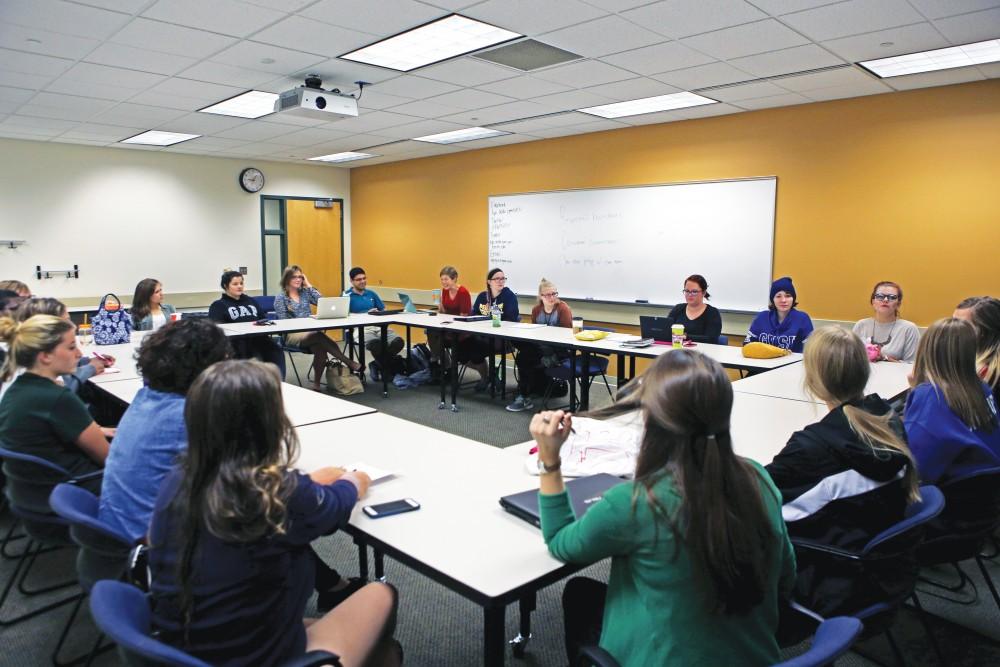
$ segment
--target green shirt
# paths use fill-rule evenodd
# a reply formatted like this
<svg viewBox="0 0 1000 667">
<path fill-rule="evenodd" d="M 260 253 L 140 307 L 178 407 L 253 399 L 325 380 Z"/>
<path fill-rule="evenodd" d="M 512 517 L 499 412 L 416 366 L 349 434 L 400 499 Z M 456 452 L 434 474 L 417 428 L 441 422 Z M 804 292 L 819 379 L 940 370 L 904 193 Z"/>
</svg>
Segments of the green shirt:
<svg viewBox="0 0 1000 667">
<path fill-rule="evenodd" d="M 27 371 L 16 379 L 0 401 L 0 441 L 11 450 L 40 457 L 61 466 L 75 476 L 99 470 L 100 466 L 91 459 L 86 454 L 76 443 L 79 436 L 93 421 L 85 405 L 72 391 L 48 379 Z"/>
<path fill-rule="evenodd" d="M 765 600 L 746 614 L 735 616 L 711 614 L 694 579 L 692 565 L 682 544 L 674 558 L 675 541 L 668 524 L 655 518 L 642 493 L 632 511 L 632 481 L 611 488 L 580 520 L 575 520 L 567 494 L 539 495 L 542 531 L 552 556 L 566 563 L 589 564 L 610 556 L 612 561 L 600 646 L 611 653 L 623 667 L 718 665 L 770 665 L 781 660 L 775 636 L 778 623 L 779 600 L 789 597 L 795 578 L 795 557 L 781 514 L 780 495 L 762 466 L 753 463 L 761 477 L 761 490 L 775 538 L 771 553 L 767 557 L 770 565 Z M 653 492 L 671 515 L 681 502 L 671 477 L 666 476 L 654 485 Z"/>
</svg>

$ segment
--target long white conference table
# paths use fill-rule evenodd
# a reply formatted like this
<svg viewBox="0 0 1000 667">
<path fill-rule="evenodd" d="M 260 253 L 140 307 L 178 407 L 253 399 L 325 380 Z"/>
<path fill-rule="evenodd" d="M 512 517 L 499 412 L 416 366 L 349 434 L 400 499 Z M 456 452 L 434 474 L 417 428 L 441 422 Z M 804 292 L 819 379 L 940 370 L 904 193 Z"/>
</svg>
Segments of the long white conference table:
<svg viewBox="0 0 1000 667">
<path fill-rule="evenodd" d="M 805 369 L 803 364 L 795 364 L 753 376 L 732 383 L 734 392 L 781 398 L 796 401 L 822 403 L 822 401 L 811 395 L 805 390 Z M 865 389 L 866 394 L 876 393 L 883 398 L 890 401 L 898 398 L 909 389 L 909 377 L 913 371 L 913 364 L 900 362 L 878 362 L 871 364 L 871 374 Z"/>
</svg>

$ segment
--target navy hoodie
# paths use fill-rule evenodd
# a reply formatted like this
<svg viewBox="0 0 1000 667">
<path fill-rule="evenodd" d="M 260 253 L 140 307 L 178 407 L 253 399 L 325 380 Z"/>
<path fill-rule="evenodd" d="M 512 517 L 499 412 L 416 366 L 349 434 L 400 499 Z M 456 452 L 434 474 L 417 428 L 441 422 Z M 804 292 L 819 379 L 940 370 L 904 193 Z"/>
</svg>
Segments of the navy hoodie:
<svg viewBox="0 0 1000 667">
<path fill-rule="evenodd" d="M 520 320 L 519 313 L 519 306 L 516 295 L 509 288 L 505 287 L 492 302 L 487 297 L 488 291 L 481 292 L 477 297 L 472 308 L 473 315 L 491 315 L 491 307 L 494 302 L 498 306 L 501 312 L 501 320 L 506 321 L 516 322 Z"/>
<path fill-rule="evenodd" d="M 810 335 L 814 328 L 811 319 L 807 313 L 792 308 L 783 322 L 779 323 L 776 311 L 768 309 L 761 312 L 753 319 L 743 345 L 753 342 L 760 342 L 765 343 L 794 352 L 802 352 L 805 339 Z"/>
</svg>

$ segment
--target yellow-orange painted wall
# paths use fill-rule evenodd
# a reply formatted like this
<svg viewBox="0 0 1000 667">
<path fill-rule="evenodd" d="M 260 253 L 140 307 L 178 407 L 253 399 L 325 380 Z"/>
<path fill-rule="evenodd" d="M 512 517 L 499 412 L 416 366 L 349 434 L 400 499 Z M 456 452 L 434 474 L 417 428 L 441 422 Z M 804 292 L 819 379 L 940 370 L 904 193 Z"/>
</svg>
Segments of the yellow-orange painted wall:
<svg viewBox="0 0 1000 667">
<path fill-rule="evenodd" d="M 774 274 L 794 276 L 802 308 L 818 319 L 854 320 L 869 314 L 868 295 L 875 280 L 899 281 L 905 289 L 904 315 L 923 326 L 951 312 L 958 299 L 975 294 L 1000 294 L 1000 80 L 987 81 L 566 137 L 354 169 L 351 174 L 352 260 L 364 266 L 374 284 L 430 289 L 437 285 L 437 272 L 444 263 L 458 267 L 461 282 L 477 289 L 487 269 L 487 199 L 490 194 L 776 175 L 778 179 Z M 698 238 L 693 231 L 664 252 L 665 261 Z"/>
</svg>

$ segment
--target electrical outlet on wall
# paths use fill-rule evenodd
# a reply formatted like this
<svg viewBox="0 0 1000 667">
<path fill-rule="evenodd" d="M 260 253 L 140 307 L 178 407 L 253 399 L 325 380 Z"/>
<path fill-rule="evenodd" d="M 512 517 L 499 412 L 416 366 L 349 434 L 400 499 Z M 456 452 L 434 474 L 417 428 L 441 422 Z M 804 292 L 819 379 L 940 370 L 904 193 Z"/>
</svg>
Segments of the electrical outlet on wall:
<svg viewBox="0 0 1000 667">
<path fill-rule="evenodd" d="M 237 268 L 242 275 L 247 275 L 247 267 L 245 266 L 241 266 Z"/>
</svg>

